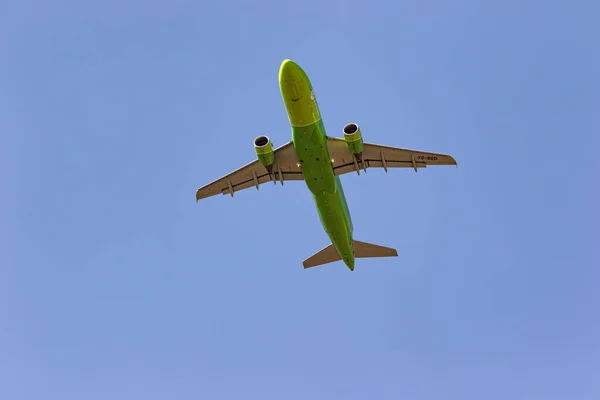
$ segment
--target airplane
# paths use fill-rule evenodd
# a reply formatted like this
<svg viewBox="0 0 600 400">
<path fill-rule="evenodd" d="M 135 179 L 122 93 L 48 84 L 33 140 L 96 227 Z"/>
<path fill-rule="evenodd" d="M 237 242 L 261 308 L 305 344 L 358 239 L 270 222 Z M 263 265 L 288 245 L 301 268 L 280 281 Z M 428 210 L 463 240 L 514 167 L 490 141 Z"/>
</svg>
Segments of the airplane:
<svg viewBox="0 0 600 400">
<path fill-rule="evenodd" d="M 349 123 L 343 127 L 343 139 L 327 136 L 313 87 L 305 71 L 294 61 L 286 58 L 279 67 L 279 87 L 291 127 L 292 140 L 274 150 L 270 137 L 263 135 L 254 138 L 254 147 L 257 159 L 238 169 L 198 189 L 196 193 L 196 201 L 218 194 L 234 196 L 235 192 L 255 186 L 258 191 L 260 185 L 269 182 L 284 184 L 284 181 L 303 181 L 312 194 L 321 223 L 331 243 L 304 261 L 302 266 L 306 269 L 342 260 L 350 271 L 354 271 L 356 258 L 388 257 L 399 256 L 396 249 L 359 241 L 353 239 L 353 224 L 339 175 L 355 172 L 360 176 L 361 168 L 366 174 L 367 168 L 383 168 L 387 174 L 389 168 L 412 168 L 416 171 L 431 165 L 457 165 L 455 159 L 449 155 L 385 146 L 363 142 L 361 130 L 356 123 Z"/>
</svg>

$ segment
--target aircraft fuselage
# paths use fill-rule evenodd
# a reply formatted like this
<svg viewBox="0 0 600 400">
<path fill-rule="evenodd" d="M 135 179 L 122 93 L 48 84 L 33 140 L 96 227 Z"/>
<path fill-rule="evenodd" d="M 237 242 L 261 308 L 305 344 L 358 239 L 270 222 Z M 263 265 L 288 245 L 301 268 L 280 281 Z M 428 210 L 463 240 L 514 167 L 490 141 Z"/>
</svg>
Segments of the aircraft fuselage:
<svg viewBox="0 0 600 400">
<path fill-rule="evenodd" d="M 281 65 L 279 73 L 279 84 L 282 97 L 292 130 L 292 140 L 307 187 L 311 191 L 323 227 L 340 256 L 349 269 L 353 270 L 355 261 L 353 245 L 353 226 L 346 200 L 340 180 L 334 173 L 327 147 L 327 137 L 326 132 L 312 85 L 307 75 L 302 68 L 291 60 L 285 60 Z"/>
</svg>

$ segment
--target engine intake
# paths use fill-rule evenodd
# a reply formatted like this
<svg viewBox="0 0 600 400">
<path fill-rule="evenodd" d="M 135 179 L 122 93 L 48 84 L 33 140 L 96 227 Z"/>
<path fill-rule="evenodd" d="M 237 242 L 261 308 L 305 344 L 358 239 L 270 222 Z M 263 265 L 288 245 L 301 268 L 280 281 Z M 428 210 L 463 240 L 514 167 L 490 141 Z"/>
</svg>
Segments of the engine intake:
<svg viewBox="0 0 600 400">
<path fill-rule="evenodd" d="M 357 156 L 363 153 L 364 146 L 361 131 L 359 127 L 356 123 L 349 123 L 343 127 L 344 138 L 350 151 Z"/>
<path fill-rule="evenodd" d="M 254 142 L 254 146 L 257 156 L 259 160 L 262 165 L 268 168 L 272 166 L 274 162 L 274 155 L 273 146 L 270 140 L 267 136 L 262 135 L 255 138 Z"/>
</svg>

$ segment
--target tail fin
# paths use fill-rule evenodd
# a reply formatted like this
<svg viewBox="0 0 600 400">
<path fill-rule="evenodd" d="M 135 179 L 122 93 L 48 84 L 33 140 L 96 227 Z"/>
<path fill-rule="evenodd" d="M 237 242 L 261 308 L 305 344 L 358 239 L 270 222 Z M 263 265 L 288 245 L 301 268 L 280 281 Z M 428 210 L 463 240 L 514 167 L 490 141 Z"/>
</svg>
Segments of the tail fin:
<svg viewBox="0 0 600 400">
<path fill-rule="evenodd" d="M 355 240 L 353 242 L 355 258 L 395 257 L 393 256 L 398 256 L 397 250 L 392 248 L 372 244 Z M 341 260 L 341 258 L 334 246 L 331 244 L 313 255 L 304 261 L 303 265 L 305 269 Z"/>
</svg>

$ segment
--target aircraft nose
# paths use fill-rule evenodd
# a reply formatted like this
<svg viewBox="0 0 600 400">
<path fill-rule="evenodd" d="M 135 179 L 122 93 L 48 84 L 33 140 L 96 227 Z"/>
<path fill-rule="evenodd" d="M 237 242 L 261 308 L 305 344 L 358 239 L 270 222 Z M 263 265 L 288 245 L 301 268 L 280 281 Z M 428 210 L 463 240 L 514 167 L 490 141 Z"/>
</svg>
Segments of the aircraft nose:
<svg viewBox="0 0 600 400">
<path fill-rule="evenodd" d="M 302 91 L 305 81 L 303 78 L 303 71 L 300 66 L 290 59 L 285 59 L 281 65 L 279 75 L 279 83 L 283 94 L 286 101 L 297 102 L 303 94 Z"/>
<path fill-rule="evenodd" d="M 289 59 L 285 59 L 282 63 L 280 67 L 279 77 L 279 81 L 281 82 L 285 80 L 292 79 L 295 74 L 295 72 L 297 73 L 300 69 L 300 67 L 293 61 Z"/>
<path fill-rule="evenodd" d="M 290 59 L 285 59 L 281 65 L 279 73 L 279 84 L 282 97 L 292 126 L 306 126 L 312 124 L 320 119 L 320 114 L 311 83 L 307 75 L 299 65 Z"/>
</svg>

